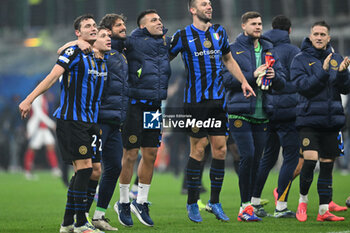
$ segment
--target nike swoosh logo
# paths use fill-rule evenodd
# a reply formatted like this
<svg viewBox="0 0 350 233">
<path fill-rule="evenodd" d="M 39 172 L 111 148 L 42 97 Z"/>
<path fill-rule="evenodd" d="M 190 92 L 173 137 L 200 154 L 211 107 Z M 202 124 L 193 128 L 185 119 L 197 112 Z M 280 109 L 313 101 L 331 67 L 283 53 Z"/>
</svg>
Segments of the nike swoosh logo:
<svg viewBox="0 0 350 233">
<path fill-rule="evenodd" d="M 310 63 L 309 62 L 309 66 L 311 66 L 316 63 L 314 62 Z"/>
<path fill-rule="evenodd" d="M 115 55 L 116 53 L 115 51 L 114 53 L 110 53 L 110 55 Z"/>
<path fill-rule="evenodd" d="M 237 51 L 236 54 L 238 55 L 245 52 L 246 51 Z"/>
<path fill-rule="evenodd" d="M 84 58 L 87 58 L 87 55 L 83 55 Z"/>
<path fill-rule="evenodd" d="M 193 38 L 195 39 L 189 40 L 190 43 L 193 42 L 199 38 Z"/>
<path fill-rule="evenodd" d="M 141 213 L 142 215 L 142 210 L 140 210 L 136 205 L 136 208 L 140 215 Z"/>
</svg>

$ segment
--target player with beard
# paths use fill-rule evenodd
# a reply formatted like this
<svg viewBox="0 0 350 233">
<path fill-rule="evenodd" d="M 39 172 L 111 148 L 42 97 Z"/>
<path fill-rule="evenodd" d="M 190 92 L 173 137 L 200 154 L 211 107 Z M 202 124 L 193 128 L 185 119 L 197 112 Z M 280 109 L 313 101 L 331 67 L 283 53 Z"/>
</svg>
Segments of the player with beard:
<svg viewBox="0 0 350 233">
<path fill-rule="evenodd" d="M 235 42 L 231 46 L 231 53 L 236 60 L 247 80 L 257 94 L 256 98 L 247 99 L 238 91 L 239 83 L 233 79 L 228 72 L 224 72 L 224 83 L 227 91 L 226 98 L 229 116 L 231 134 L 237 144 L 240 154 L 239 180 L 239 184 L 241 199 L 241 206 L 238 217 L 238 221 L 261 221 L 254 212 L 251 201 L 260 159 L 266 142 L 268 117 L 265 111 L 266 99 L 266 94 L 267 90 L 258 85 L 257 80 L 263 77 L 266 81 L 271 82 L 271 85 L 264 86 L 277 90 L 281 90 L 284 86 L 285 82 L 284 75 L 277 57 L 273 49 L 273 45 L 269 42 L 261 38 L 262 28 L 262 22 L 261 15 L 257 12 L 246 12 L 241 18 L 243 32 L 237 37 Z M 275 60 L 273 67 L 265 64 L 266 57 Z"/>
<path fill-rule="evenodd" d="M 188 133 L 190 137 L 190 154 L 186 170 L 188 193 L 187 206 L 188 216 L 191 221 L 198 222 L 202 222 L 202 218 L 199 212 L 197 202 L 199 195 L 200 184 L 201 162 L 203 158 L 206 145 L 210 142 L 213 157 L 210 170 L 211 190 L 210 199 L 206 206 L 206 210 L 214 214 L 216 218 L 222 221 L 228 221 L 229 219 L 225 214 L 219 201 L 219 197 L 224 178 L 226 151 L 226 139 L 228 135 L 228 129 L 226 109 L 226 105 L 224 100 L 225 94 L 223 83 L 222 71 L 224 64 L 239 82 L 245 98 L 255 95 L 230 52 L 227 34 L 224 28 L 218 24 L 212 25 L 210 22 L 212 18 L 212 8 L 211 1 L 207 0 L 189 0 L 189 10 L 193 19 L 193 23 L 182 30 L 178 30 L 173 37 L 170 52 L 171 58 L 174 58 L 180 51 L 187 71 L 187 81 L 185 89 L 184 102 L 185 115 L 191 115 L 192 119 L 199 121 L 204 121 L 208 119 L 213 118 L 220 121 L 220 127 L 215 128 L 193 127 L 188 129 Z"/>
<path fill-rule="evenodd" d="M 350 62 L 348 57 L 343 58 L 340 54 L 334 52 L 330 42 L 330 26 L 324 21 L 318 21 L 313 24 L 311 28 L 309 37 L 304 39 L 301 46 L 301 53 L 295 56 L 291 65 L 291 78 L 297 89 L 299 94 L 297 109 L 296 124 L 301 142 L 304 160 L 300 175 L 300 194 L 299 203 L 296 215 L 298 221 L 305 222 L 307 218 L 308 193 L 313 181 L 314 170 L 318 160 L 320 168 L 317 185 L 317 189 L 319 197 L 319 208 L 317 221 L 344 221 L 344 217 L 339 217 L 329 212 L 330 210 L 329 205 L 332 199 L 333 188 L 332 187 L 333 180 L 332 173 L 335 159 L 342 153 L 342 136 L 340 130 L 345 124 L 345 117 L 340 94 L 347 95 L 350 91 L 350 75 L 348 69 Z"/>
</svg>

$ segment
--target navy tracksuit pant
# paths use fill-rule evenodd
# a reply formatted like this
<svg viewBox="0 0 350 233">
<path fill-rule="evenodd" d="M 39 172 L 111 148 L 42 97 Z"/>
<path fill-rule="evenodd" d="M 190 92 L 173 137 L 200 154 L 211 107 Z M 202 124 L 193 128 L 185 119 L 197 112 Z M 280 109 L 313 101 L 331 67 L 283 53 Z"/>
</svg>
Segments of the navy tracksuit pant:
<svg viewBox="0 0 350 233">
<path fill-rule="evenodd" d="M 264 186 L 270 171 L 274 166 L 278 158 L 281 145 L 283 149 L 283 161 L 282 166 L 280 170 L 278 181 L 278 201 L 287 201 L 289 191 L 292 183 L 293 175 L 295 169 L 298 163 L 300 146 L 299 141 L 299 136 L 297 131 L 295 127 L 295 121 L 278 123 L 274 122 L 270 122 L 268 126 L 268 132 L 267 141 L 263 156 L 260 162 L 257 178 L 254 190 L 253 197 L 260 197 Z"/>
<path fill-rule="evenodd" d="M 244 120 L 230 119 L 230 131 L 233 138 L 236 143 L 239 150 L 240 155 L 239 174 L 239 184 L 241 199 L 242 203 L 250 202 L 252 196 L 257 174 L 260 159 L 262 155 L 264 147 L 266 143 L 267 123 L 255 124 L 251 123 Z"/>
<path fill-rule="evenodd" d="M 99 194 L 97 206 L 106 210 L 113 195 L 115 187 L 121 171 L 122 166 L 121 162 L 123 154 L 122 138 L 121 134 L 120 127 L 116 125 L 106 124 L 99 124 L 102 131 L 102 170 L 103 168 L 102 175 L 99 186 Z"/>
</svg>

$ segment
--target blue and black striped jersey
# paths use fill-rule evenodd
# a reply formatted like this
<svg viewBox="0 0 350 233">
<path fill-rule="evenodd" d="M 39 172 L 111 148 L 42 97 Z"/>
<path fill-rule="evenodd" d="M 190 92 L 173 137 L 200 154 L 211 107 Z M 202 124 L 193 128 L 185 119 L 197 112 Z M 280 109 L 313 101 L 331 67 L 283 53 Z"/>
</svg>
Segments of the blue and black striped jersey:
<svg viewBox="0 0 350 233">
<path fill-rule="evenodd" d="M 189 103 L 197 103 L 209 99 L 224 99 L 224 90 L 222 72 L 223 67 L 222 56 L 230 52 L 229 42 L 225 29 L 221 26 L 217 24 L 212 26 L 205 32 L 195 28 L 193 24 L 182 30 L 178 30 L 173 36 L 171 44 L 170 55 L 175 56 L 181 51 L 183 62 L 184 62 L 187 74 L 187 82 L 185 87 L 184 102 Z"/>
<path fill-rule="evenodd" d="M 66 70 L 60 79 L 61 94 L 60 99 L 60 105 L 53 115 L 58 119 L 80 121 L 93 123 L 97 122 L 99 106 L 104 82 L 107 78 L 107 71 L 106 60 L 109 55 L 105 55 L 104 59 L 96 59 L 93 52 L 85 55 L 77 46 L 73 46 L 64 50 L 58 58 L 57 64 L 63 67 Z"/>
</svg>

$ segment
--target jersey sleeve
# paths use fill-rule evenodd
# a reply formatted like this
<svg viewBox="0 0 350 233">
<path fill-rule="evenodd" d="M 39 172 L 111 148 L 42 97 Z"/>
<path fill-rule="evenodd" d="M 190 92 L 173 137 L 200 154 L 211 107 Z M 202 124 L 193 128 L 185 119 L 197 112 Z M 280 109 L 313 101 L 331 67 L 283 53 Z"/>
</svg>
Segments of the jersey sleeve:
<svg viewBox="0 0 350 233">
<path fill-rule="evenodd" d="M 223 40 L 222 50 L 222 54 L 225 55 L 229 53 L 230 51 L 229 40 L 225 29 L 223 27 L 222 29 L 223 33 L 222 37 L 223 36 L 222 40 Z"/>
<path fill-rule="evenodd" d="M 57 62 L 55 63 L 61 66 L 66 70 L 68 70 L 73 66 L 79 61 L 78 56 L 81 52 L 81 51 L 77 46 L 74 46 L 66 48 L 63 52 L 62 50 L 62 52 L 58 58 Z"/>
<path fill-rule="evenodd" d="M 178 30 L 173 36 L 171 40 L 170 50 L 169 53 L 173 56 L 177 56 L 178 53 L 182 51 L 183 47 L 183 46 L 180 34 L 181 34 L 180 32 L 182 31 Z"/>
</svg>

